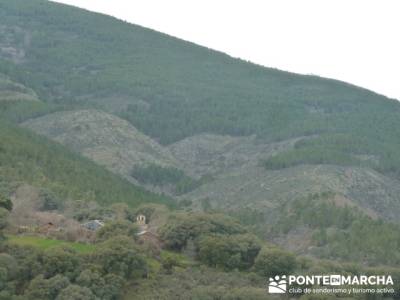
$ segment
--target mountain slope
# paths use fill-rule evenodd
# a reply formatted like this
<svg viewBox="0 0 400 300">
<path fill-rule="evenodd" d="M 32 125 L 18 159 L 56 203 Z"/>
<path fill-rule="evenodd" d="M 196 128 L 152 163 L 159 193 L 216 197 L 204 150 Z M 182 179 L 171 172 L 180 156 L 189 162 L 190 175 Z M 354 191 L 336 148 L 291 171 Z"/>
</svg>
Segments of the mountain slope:
<svg viewBox="0 0 400 300">
<path fill-rule="evenodd" d="M 48 137 L 66 146 L 70 149 L 81 154 L 106 167 L 116 173 L 122 175 L 127 178 L 132 179 L 130 174 L 134 167 L 140 165 L 145 165 L 150 163 L 162 166 L 167 166 L 176 167 L 178 163 L 169 152 L 157 143 L 137 130 L 128 122 L 117 117 L 97 110 L 80 110 L 78 111 L 58 112 L 24 122 L 22 126 L 28 128 Z"/>
<path fill-rule="evenodd" d="M 224 206 L 229 194 L 235 200 L 241 193 L 230 194 L 232 178 L 240 178 L 240 182 L 251 182 L 254 175 L 266 179 L 259 184 L 271 185 L 271 195 L 257 184 L 242 196 L 249 201 L 265 201 L 272 197 L 279 199 L 280 185 L 270 178 L 271 174 L 298 179 L 285 188 L 286 199 L 296 194 L 301 182 L 305 191 L 320 191 L 323 185 L 355 202 L 367 203 L 368 192 L 355 195 L 348 190 L 346 183 L 333 186 L 328 182 L 338 170 L 362 170 L 363 179 L 354 183 L 356 189 L 363 192 L 363 187 L 370 187 L 371 178 L 384 182 L 382 189 L 390 203 L 398 203 L 395 190 L 400 174 L 400 103 L 374 93 L 342 82 L 310 76 L 303 76 L 257 66 L 196 45 L 108 17 L 63 5 L 37 0 L 27 2 L 22 0 L 10 1 L 0 0 L 0 21 L 2 34 L 0 41 L 0 72 L 6 74 L 7 80 L 22 83 L 27 89 L 34 91 L 43 102 L 35 114 L 21 113 L 22 108 L 11 114 L 8 104 L 4 117 L 15 113 L 14 122 L 59 110 L 87 111 L 94 108 L 98 111 L 90 117 L 96 125 L 89 130 L 81 130 L 73 124 L 78 120 L 70 113 L 61 112 L 24 123 L 107 167 L 115 172 L 128 176 L 132 166 L 143 161 L 182 168 L 189 175 L 198 178 L 204 175 L 214 175 L 216 180 L 189 194 L 192 199 L 213 198 L 218 206 Z M 296 171 L 302 167 L 322 171 L 317 181 L 310 180 Z M 100 109 L 128 120 L 134 128 L 113 116 L 99 112 Z M 376 209 L 384 211 L 380 216 L 394 216 L 378 203 Z M 149 155 L 142 144 L 148 144 L 157 152 Z M 65 118 L 62 128 L 56 134 L 53 127 Z M 83 112 L 77 122 L 89 122 Z M 113 133 L 119 136 L 118 146 L 114 145 Z M 151 136 L 155 141 L 144 138 L 142 133 Z M 41 121 L 49 123 L 41 130 Z M 167 150 L 156 143 L 167 144 Z M 111 123 L 100 124 L 108 118 Z"/>
<path fill-rule="evenodd" d="M 0 73 L 0 102 L 17 101 L 38 101 L 36 93 L 31 89 L 27 88 L 24 86 L 8 79 L 7 77 Z"/>
<path fill-rule="evenodd" d="M 135 178 L 144 185 L 158 182 L 170 189 L 185 210 L 221 211 L 235 216 L 261 237 L 298 252 L 334 260 L 341 259 L 362 264 L 400 264 L 398 225 L 400 209 L 400 104 L 393 100 L 347 83 L 310 76 L 303 76 L 259 66 L 150 30 L 105 16 L 42 0 L 0 0 L 0 192 L 11 196 L 18 188 L 33 198 L 44 188 L 67 200 L 95 200 L 105 205 L 91 214 L 77 205 L 77 220 L 110 218 L 109 210 L 115 202 L 124 202 L 133 206 L 149 202 L 164 203 L 173 207 L 175 202 L 167 197 L 150 193 L 132 183 L 131 170 L 137 166 L 149 164 L 149 168 L 140 169 Z M 36 131 L 93 160 L 96 164 L 28 131 Z M 131 221 L 136 216 L 123 205 L 115 205 L 114 209 Z M 188 233 L 187 226 L 176 232 L 178 240 Z M 108 172 L 102 166 L 125 177 L 129 182 Z M 188 226 L 197 230 L 207 226 L 195 223 Z M 143 208 L 145 215 L 154 209 Z"/>
<path fill-rule="evenodd" d="M 150 202 L 172 204 L 168 198 L 152 194 L 125 181 L 91 162 L 72 153 L 61 146 L 35 134 L 0 121 L 0 183 L 1 192 L 7 195 L 13 193 L 18 186 L 25 183 L 41 188 L 48 189 L 62 199 L 85 200 L 94 200 L 102 204 L 110 204 L 118 202 L 124 202 L 134 206 L 141 203 Z"/>
<path fill-rule="evenodd" d="M 245 166 L 258 166 L 262 160 L 292 148 L 296 141 L 300 140 L 305 137 L 296 138 L 274 143 L 260 143 L 255 136 L 243 137 L 237 137 L 226 135 L 202 134 L 186 138 L 167 147 L 172 154 L 180 163 L 187 173 L 193 176 L 198 177 L 205 175 L 218 175 L 228 173 L 233 171 L 240 172 Z"/>
<path fill-rule="evenodd" d="M 95 110 L 80 110 L 78 111 L 58 112 L 24 122 L 23 126 L 58 142 L 116 173 L 136 183 L 131 173 L 137 166 L 156 165 L 181 169 L 194 178 L 205 176 L 212 176 L 213 180 L 208 181 L 180 197 L 182 199 L 191 199 L 199 209 L 203 199 L 209 199 L 211 206 L 215 209 L 239 211 L 247 207 L 267 213 L 285 202 L 291 202 L 315 193 L 330 192 L 345 200 L 346 205 L 359 208 L 368 215 L 396 221 L 400 212 L 399 181 L 383 175 L 367 167 L 324 165 L 307 165 L 277 170 L 267 170 L 262 165 L 263 161 L 292 150 L 299 141 L 307 141 L 311 138 L 298 138 L 275 143 L 260 143 L 254 137 L 238 137 L 204 134 L 184 139 L 167 147 L 163 147 L 138 131 L 125 121 L 106 113 Z"/>
<path fill-rule="evenodd" d="M 281 168 L 306 163 L 317 164 L 368 165 L 385 174 L 400 176 L 400 136 L 399 103 L 377 94 L 342 82 L 310 76 L 303 76 L 262 67 L 232 58 L 226 55 L 146 29 L 119 21 L 109 17 L 62 5 L 39 0 L 27 1 L 20 0 L 12 1 L 0 0 L 0 22 L 3 34 L 0 43 L 0 71 L 35 90 L 41 99 L 66 106 L 97 107 L 121 116 L 129 121 L 139 130 L 164 144 L 168 144 L 201 133 L 227 134 L 236 136 L 255 135 L 265 141 L 274 141 L 309 135 L 318 135 L 315 140 L 306 144 L 299 144 L 295 150 L 284 154 L 267 163 L 268 168 Z M 374 158 L 365 162 L 364 157 Z"/>
<path fill-rule="evenodd" d="M 345 167 L 330 165 L 322 165 L 316 166 L 305 165 L 283 170 L 266 171 L 262 168 L 254 166 L 246 166 L 238 172 L 237 170 L 216 176 L 214 181 L 204 185 L 183 197 L 200 204 L 202 199 L 209 199 L 213 208 L 225 211 L 229 210 L 233 211 L 237 210 L 250 209 L 265 213 L 266 215 L 265 222 L 272 215 L 280 215 L 274 209 L 278 207 L 283 203 L 288 203 L 306 197 L 310 194 L 329 192 L 344 200 L 340 204 L 359 208 L 366 214 L 375 218 L 377 217 L 392 221 L 397 222 L 400 211 L 400 196 L 399 181 L 387 177 L 371 169 L 358 167 Z"/>
</svg>

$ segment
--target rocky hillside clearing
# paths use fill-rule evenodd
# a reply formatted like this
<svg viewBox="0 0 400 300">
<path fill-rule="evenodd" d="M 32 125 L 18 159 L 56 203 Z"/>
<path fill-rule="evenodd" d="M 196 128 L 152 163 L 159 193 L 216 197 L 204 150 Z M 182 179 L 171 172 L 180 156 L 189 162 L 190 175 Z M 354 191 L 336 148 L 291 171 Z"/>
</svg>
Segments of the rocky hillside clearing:
<svg viewBox="0 0 400 300">
<path fill-rule="evenodd" d="M 294 147 L 295 143 L 309 138 L 297 138 L 275 143 L 261 143 L 255 136 L 237 137 L 207 134 L 196 135 L 164 147 L 139 131 L 127 122 L 115 116 L 96 110 L 79 110 L 81 111 L 58 112 L 24 122 L 22 125 L 48 137 L 89 158 L 117 174 L 136 182 L 130 173 L 135 167 L 149 164 L 176 168 L 197 179 L 203 176 L 212 176 L 213 179 L 206 182 L 188 193 L 181 195 L 179 199 L 190 199 L 196 209 L 202 209 L 202 201 L 207 200 L 213 209 L 236 210 L 248 208 L 269 212 L 279 204 L 301 198 L 313 193 L 332 192 L 337 195 L 338 203 L 356 206 L 370 216 L 381 217 L 395 221 L 400 211 L 400 185 L 397 180 L 386 176 L 366 167 L 323 165 L 303 165 L 277 170 L 267 170 L 262 165 L 263 160 Z M 151 185 L 145 185 L 147 189 L 163 191 Z"/>
<path fill-rule="evenodd" d="M 114 172 L 132 180 L 130 173 L 135 166 L 145 164 L 150 162 L 162 166 L 176 166 L 180 165 L 167 149 L 165 149 L 156 142 L 143 134 L 126 121 L 112 115 L 96 110 L 81 110 L 77 111 L 58 112 L 25 122 L 21 125 L 38 133 L 46 136 L 66 146 L 70 149 L 83 155 Z"/>
</svg>

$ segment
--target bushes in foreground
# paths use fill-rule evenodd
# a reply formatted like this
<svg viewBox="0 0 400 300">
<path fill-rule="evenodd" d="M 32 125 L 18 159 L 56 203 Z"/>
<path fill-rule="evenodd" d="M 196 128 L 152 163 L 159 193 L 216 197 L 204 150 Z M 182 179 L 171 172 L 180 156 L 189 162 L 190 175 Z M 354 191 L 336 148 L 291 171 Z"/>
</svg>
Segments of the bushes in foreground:
<svg viewBox="0 0 400 300">
<path fill-rule="evenodd" d="M 7 253 L 0 257 L 0 299 L 14 299 L 15 295 L 23 295 L 30 300 L 97 299 L 120 299 L 122 288 L 126 281 L 144 277 L 149 270 L 144 255 L 131 238 L 124 236 L 117 236 L 97 245 L 95 251 L 88 254 L 81 254 L 68 247 L 49 248 L 45 251 L 19 246 L 2 245 Z"/>
</svg>

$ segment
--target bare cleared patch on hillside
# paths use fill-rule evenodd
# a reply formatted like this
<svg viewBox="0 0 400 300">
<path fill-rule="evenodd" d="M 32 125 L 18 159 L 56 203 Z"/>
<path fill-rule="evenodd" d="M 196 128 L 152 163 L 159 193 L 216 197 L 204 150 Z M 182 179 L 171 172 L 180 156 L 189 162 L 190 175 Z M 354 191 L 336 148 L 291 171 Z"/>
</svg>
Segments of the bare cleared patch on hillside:
<svg viewBox="0 0 400 300">
<path fill-rule="evenodd" d="M 169 151 L 147 136 L 143 134 L 126 121 L 119 118 L 113 115 L 96 110 L 81 110 L 77 111 L 59 112 L 25 122 L 22 126 L 29 128 L 42 135 L 44 135 L 60 143 L 116 173 L 122 175 L 128 179 L 133 180 L 130 173 L 135 166 L 152 163 L 162 166 L 171 166 L 175 167 L 179 165 L 178 161 L 169 153 Z"/>
<path fill-rule="evenodd" d="M 29 46 L 31 41 L 31 37 L 30 33 L 25 31 L 21 28 L 17 26 L 10 26 L 0 25 L 0 58 L 6 59 L 18 64 L 24 62 L 26 54 L 26 50 Z"/>
<path fill-rule="evenodd" d="M 259 142 L 255 136 L 241 137 L 235 137 L 227 135 L 203 134 L 190 137 L 170 145 L 168 148 L 171 152 L 181 163 L 186 172 L 194 177 L 198 177 L 208 174 L 214 175 L 228 172 L 234 170 L 239 170 L 244 167 L 249 165 L 254 166 L 258 165 L 260 160 L 287 149 L 293 147 L 294 143 L 302 138 L 293 139 L 277 143 L 271 143 L 267 144 Z"/>
<path fill-rule="evenodd" d="M 400 182 L 396 181 L 368 168 L 354 167 L 342 167 L 330 165 L 304 165 L 280 170 L 268 171 L 261 167 L 248 166 L 240 170 L 240 172 L 234 171 L 221 175 L 213 182 L 209 183 L 184 196 L 200 206 L 202 199 L 209 199 L 212 206 L 218 209 L 239 209 L 243 207 L 248 207 L 268 212 L 282 203 L 304 197 L 310 194 L 329 191 L 339 195 L 335 201 L 340 205 L 352 205 L 358 207 L 365 213 L 373 218 L 380 217 L 397 222 L 400 211 Z"/>
</svg>

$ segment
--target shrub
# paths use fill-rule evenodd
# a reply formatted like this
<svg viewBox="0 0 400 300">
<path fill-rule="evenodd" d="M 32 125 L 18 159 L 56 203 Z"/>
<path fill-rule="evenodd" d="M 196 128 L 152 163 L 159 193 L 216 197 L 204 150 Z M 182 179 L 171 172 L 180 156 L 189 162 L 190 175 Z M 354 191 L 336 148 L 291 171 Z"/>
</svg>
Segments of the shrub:
<svg viewBox="0 0 400 300">
<path fill-rule="evenodd" d="M 196 242 L 201 236 L 213 234 L 219 234 L 223 235 L 228 234 L 241 234 L 247 231 L 237 222 L 232 218 L 219 214 L 210 214 L 194 213 L 192 214 L 177 214 L 170 218 L 168 222 L 161 230 L 161 237 L 165 242 L 165 246 L 170 249 L 179 251 L 185 248 L 189 240 L 193 240 Z"/>
<path fill-rule="evenodd" d="M 242 270 L 250 268 L 253 264 L 255 259 L 261 248 L 261 242 L 255 236 L 248 234 L 242 234 L 238 235 L 230 235 L 224 236 L 218 235 L 205 237 L 200 240 L 198 248 L 199 255 L 199 259 L 208 265 L 214 267 L 221 267 L 227 270 L 240 269 Z"/>
<path fill-rule="evenodd" d="M 110 238 L 121 235 L 130 236 L 128 237 L 134 238 L 136 233 L 138 232 L 138 227 L 134 224 L 128 221 L 124 221 L 122 220 L 120 221 L 116 221 L 108 223 L 97 231 L 96 237 L 97 241 L 104 241 Z"/>
<path fill-rule="evenodd" d="M 296 265 L 296 260 L 294 255 L 288 252 L 275 248 L 263 248 L 260 252 L 255 260 L 254 269 L 261 275 L 267 277 L 271 277 L 277 275 L 286 275 L 291 273 L 295 269 Z"/>
</svg>

